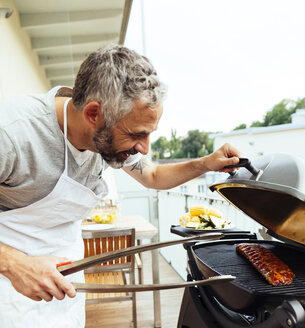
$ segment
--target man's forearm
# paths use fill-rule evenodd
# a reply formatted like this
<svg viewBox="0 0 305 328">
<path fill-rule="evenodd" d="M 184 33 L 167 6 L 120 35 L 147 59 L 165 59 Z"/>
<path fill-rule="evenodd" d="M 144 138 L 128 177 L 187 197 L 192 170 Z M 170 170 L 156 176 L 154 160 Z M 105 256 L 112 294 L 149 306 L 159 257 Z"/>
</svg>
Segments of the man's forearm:
<svg viewBox="0 0 305 328">
<path fill-rule="evenodd" d="M 173 188 L 184 183 L 201 175 L 209 171 L 207 167 L 205 167 L 205 162 L 204 158 L 199 158 L 182 163 L 162 165 L 156 166 L 154 176 L 153 185 L 151 188 L 163 190 L 161 189 L 168 189 Z"/>
<path fill-rule="evenodd" d="M 131 167 L 125 167 L 124 170 L 130 175 L 147 188 L 160 189 L 169 189 L 178 186 L 209 171 L 215 171 L 228 172 L 232 170 L 224 167 L 230 165 L 236 165 L 239 161 L 240 154 L 231 144 L 224 144 L 223 146 L 213 153 L 201 158 L 190 160 L 186 162 L 164 165 L 154 165 L 145 156 Z"/>
<path fill-rule="evenodd" d="M 18 250 L 8 246 L 0 243 L 0 273 L 6 276 L 9 275 L 11 269 L 15 264 L 13 263 L 20 261 L 22 258 L 26 256 L 25 254 Z"/>
</svg>

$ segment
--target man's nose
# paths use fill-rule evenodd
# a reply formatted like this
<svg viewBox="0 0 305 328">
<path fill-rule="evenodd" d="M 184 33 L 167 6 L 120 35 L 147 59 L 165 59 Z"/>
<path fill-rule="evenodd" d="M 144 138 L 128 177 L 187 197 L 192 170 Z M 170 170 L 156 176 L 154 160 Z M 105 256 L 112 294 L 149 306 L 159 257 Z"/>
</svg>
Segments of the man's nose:
<svg viewBox="0 0 305 328">
<path fill-rule="evenodd" d="M 149 150 L 149 135 L 145 136 L 133 147 L 137 150 L 137 151 L 144 155 L 148 154 Z"/>
</svg>

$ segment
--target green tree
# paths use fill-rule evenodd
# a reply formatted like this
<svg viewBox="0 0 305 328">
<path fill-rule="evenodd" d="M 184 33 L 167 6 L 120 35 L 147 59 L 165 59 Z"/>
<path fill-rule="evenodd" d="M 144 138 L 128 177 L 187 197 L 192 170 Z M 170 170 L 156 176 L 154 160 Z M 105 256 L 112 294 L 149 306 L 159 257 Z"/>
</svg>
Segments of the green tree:
<svg viewBox="0 0 305 328">
<path fill-rule="evenodd" d="M 153 156 L 154 158 L 159 159 L 157 158 L 164 159 L 165 157 L 165 153 L 169 151 L 169 143 L 165 136 L 160 136 L 156 141 L 151 144 L 151 147 L 154 153 Z"/>
<path fill-rule="evenodd" d="M 264 123 L 259 121 L 253 121 L 250 126 L 251 127 L 259 127 L 264 126 Z"/>
<path fill-rule="evenodd" d="M 300 98 L 296 101 L 295 102 L 294 106 L 289 109 L 290 113 L 290 115 L 296 112 L 296 110 L 301 109 L 305 109 L 305 96 L 304 98 Z"/>
<path fill-rule="evenodd" d="M 295 110 L 300 109 L 305 109 L 305 96 L 304 98 L 300 98 L 296 101 Z"/>
<path fill-rule="evenodd" d="M 247 127 L 248 126 L 244 123 L 243 123 L 239 125 L 232 130 L 235 130 L 246 129 Z"/>
<path fill-rule="evenodd" d="M 169 146 L 170 158 L 177 158 L 177 153 L 178 155 L 181 149 L 181 138 L 179 137 L 177 137 L 177 131 L 174 129 L 172 129 L 171 132 L 171 138 L 169 142 Z"/>
<path fill-rule="evenodd" d="M 291 121 L 291 109 L 293 109 L 294 109 L 294 106 L 291 108 L 292 102 L 292 101 L 288 99 L 284 99 L 279 103 L 275 105 L 272 109 L 265 114 L 264 119 L 264 126 L 269 126 L 283 124 L 292 122 Z"/>
<path fill-rule="evenodd" d="M 205 155 L 210 154 L 213 152 L 213 145 L 214 141 L 212 139 L 211 140 L 209 136 L 211 133 L 209 132 L 204 134 L 206 135 L 205 147 L 206 145 L 205 149 L 206 147 Z"/>
<path fill-rule="evenodd" d="M 205 145 L 206 138 L 204 134 L 197 129 L 198 130 L 192 130 L 188 131 L 187 137 L 185 137 L 182 141 L 182 149 L 185 156 L 186 157 L 197 158 L 199 155 L 199 151 L 202 150 L 204 143 Z"/>
<path fill-rule="evenodd" d="M 281 100 L 278 104 L 274 105 L 271 110 L 267 111 L 262 121 L 257 120 L 252 122 L 249 127 L 257 127 L 277 125 L 282 124 L 286 124 L 291 122 L 291 115 L 296 112 L 297 109 L 305 109 L 305 96 L 304 98 L 300 98 L 296 100 L 289 99 L 285 99 Z M 232 130 L 242 129 L 246 128 L 246 124 L 241 124 Z"/>
<path fill-rule="evenodd" d="M 291 115 L 296 112 L 297 109 L 300 109 L 305 108 L 305 96 L 304 98 L 300 98 L 296 100 L 288 99 L 284 99 L 274 106 L 272 108 L 270 111 L 267 111 L 262 122 L 258 121 L 256 121 L 252 122 L 251 127 L 268 126 L 283 124 L 290 123 L 291 121 Z"/>
</svg>

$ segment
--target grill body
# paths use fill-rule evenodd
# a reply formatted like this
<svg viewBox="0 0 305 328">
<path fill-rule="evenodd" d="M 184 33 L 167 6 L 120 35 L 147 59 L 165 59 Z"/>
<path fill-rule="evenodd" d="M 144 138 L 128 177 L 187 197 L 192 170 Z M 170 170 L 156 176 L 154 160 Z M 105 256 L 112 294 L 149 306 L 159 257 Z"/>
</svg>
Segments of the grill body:
<svg viewBox="0 0 305 328">
<path fill-rule="evenodd" d="M 184 245 L 188 255 L 189 272 L 188 281 L 228 273 L 236 275 L 238 280 L 217 286 L 192 287 L 185 290 L 179 316 L 177 328 L 240 328 L 244 327 L 263 328 L 305 328 L 305 321 L 304 264 L 305 254 L 303 250 L 280 242 L 265 241 L 257 240 L 255 234 L 235 229 L 230 232 L 226 232 L 223 240 L 198 244 L 192 243 Z M 244 242 L 260 243 L 271 250 L 280 258 L 286 261 L 296 274 L 296 278 L 291 286 L 270 286 L 260 274 L 240 255 L 235 252 L 235 245 Z M 185 237 L 190 235 L 188 230 L 178 226 L 171 226 L 171 232 Z"/>
<path fill-rule="evenodd" d="M 185 292 L 178 324 L 178 328 L 238 328 L 242 327 L 269 328 L 305 328 L 305 159 L 287 154 L 272 154 L 256 158 L 251 162 L 247 159 L 242 159 L 239 166 L 245 166 L 233 174 L 224 181 L 213 184 L 210 189 L 217 192 L 230 203 L 268 229 L 268 233 L 280 241 L 266 241 L 251 237 L 251 233 L 236 230 L 225 232 L 224 240 L 194 244 L 185 245 L 188 254 L 189 264 L 189 280 L 207 278 L 212 276 L 229 274 L 236 276 L 236 281 L 226 282 L 221 285 L 193 287 Z M 245 242 L 256 242 L 269 249 L 279 258 L 290 267 L 295 274 L 293 284 L 286 286 L 271 286 L 259 272 L 241 255 L 236 252 L 236 245 Z M 172 232 L 186 236 L 182 230 Z"/>
<path fill-rule="evenodd" d="M 291 268 L 296 275 L 291 285 L 275 286 L 270 285 L 264 278 L 244 257 L 237 253 L 235 249 L 236 245 L 245 242 L 245 240 L 228 240 L 224 241 L 214 242 L 196 245 L 191 248 L 192 254 L 199 270 L 204 277 L 211 277 L 217 275 L 229 274 L 237 277 L 234 281 L 216 286 L 210 286 L 215 296 L 220 300 L 223 305 L 232 310 L 244 313 L 253 313 L 260 305 L 276 306 L 280 305 L 284 299 L 305 299 L 305 267 L 304 262 L 305 256 L 305 252 L 279 242 L 258 240 L 254 241 L 246 241 L 258 243 L 264 247 L 269 249 L 279 258 Z"/>
</svg>

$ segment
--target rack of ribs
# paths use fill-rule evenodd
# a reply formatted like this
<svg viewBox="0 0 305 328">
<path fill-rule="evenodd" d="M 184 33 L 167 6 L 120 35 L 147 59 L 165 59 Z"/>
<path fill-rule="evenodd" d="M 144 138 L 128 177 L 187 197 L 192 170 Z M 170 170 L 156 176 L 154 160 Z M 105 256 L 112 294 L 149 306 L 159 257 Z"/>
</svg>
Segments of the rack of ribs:
<svg viewBox="0 0 305 328">
<path fill-rule="evenodd" d="M 290 285 L 293 280 L 294 274 L 290 268 L 277 257 L 268 249 L 258 244 L 252 243 L 244 243 L 236 245 L 237 252 L 241 254 L 250 261 L 250 262 L 263 276 L 270 284 L 274 286 L 283 285 Z"/>
</svg>

